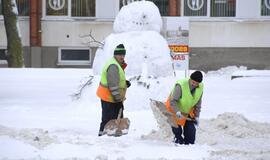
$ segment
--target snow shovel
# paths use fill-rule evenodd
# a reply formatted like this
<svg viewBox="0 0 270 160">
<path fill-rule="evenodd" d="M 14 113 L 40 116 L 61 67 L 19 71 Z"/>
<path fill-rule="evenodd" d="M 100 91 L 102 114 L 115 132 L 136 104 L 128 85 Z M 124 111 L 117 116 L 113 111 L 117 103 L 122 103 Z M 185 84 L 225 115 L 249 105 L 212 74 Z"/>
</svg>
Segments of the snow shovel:
<svg viewBox="0 0 270 160">
<path fill-rule="evenodd" d="M 109 136 L 113 136 L 118 137 L 123 135 L 128 134 L 129 127 L 130 123 L 130 120 L 127 118 L 120 118 L 123 111 L 121 107 L 121 109 L 119 111 L 117 119 L 113 119 L 111 120 L 105 125 L 104 130 L 104 134 L 107 134 Z"/>
<path fill-rule="evenodd" d="M 151 108 L 157 120 L 161 121 L 163 118 L 163 121 L 166 121 L 169 125 L 173 127 L 178 128 L 178 124 L 176 122 L 172 113 L 167 110 L 165 104 L 162 102 L 150 99 L 151 103 L 150 101 Z M 197 123 L 195 119 L 185 116 L 184 121 L 188 120 L 189 121 L 194 121 L 192 122 Z M 157 122 L 160 124 L 164 124 L 164 122 Z"/>
<path fill-rule="evenodd" d="M 175 127 L 177 128 L 178 126 L 175 121 L 171 112 L 168 112 L 164 103 L 162 102 L 150 99 L 150 103 L 152 111 L 153 111 L 154 115 L 158 121 L 163 121 L 161 122 L 157 122 L 160 124 L 164 124 L 164 122 L 165 122 L 170 125 L 170 126 Z"/>
</svg>

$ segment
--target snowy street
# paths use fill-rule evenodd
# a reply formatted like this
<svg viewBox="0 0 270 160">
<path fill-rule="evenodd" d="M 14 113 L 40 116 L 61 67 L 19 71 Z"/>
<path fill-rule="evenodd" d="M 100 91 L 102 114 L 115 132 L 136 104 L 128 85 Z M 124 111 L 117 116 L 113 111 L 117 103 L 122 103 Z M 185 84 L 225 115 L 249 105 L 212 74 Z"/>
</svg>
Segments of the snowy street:
<svg viewBox="0 0 270 160">
<path fill-rule="evenodd" d="M 149 104 L 149 98 L 165 101 L 175 81 L 181 77 L 181 72 L 177 72 L 178 77 L 168 77 L 153 79 L 149 79 L 150 89 L 137 84 L 136 80 L 131 81 L 132 85 L 128 90 L 124 113 L 131 121 L 129 134 L 118 138 L 105 136 L 99 137 L 97 135 L 101 116 L 100 101 L 95 94 L 100 78 L 99 76 L 95 76 L 91 85 L 85 88 L 80 99 L 73 101 L 71 95 L 77 92 L 80 85 L 86 81 L 88 76 L 92 74 L 92 70 L 88 69 L 1 69 L 0 90 L 0 159 L 118 159 L 245 159 L 270 159 L 270 120 L 269 115 L 270 95 L 268 94 L 270 77 L 264 76 L 229 79 L 233 72 L 239 70 L 244 73 L 246 68 L 229 67 L 206 73 L 204 80 L 205 86 L 200 123 L 197 134 L 196 144 L 189 146 L 175 146 L 170 140 L 162 139 Z M 267 75 L 270 71 L 265 71 L 265 75 Z"/>
<path fill-rule="evenodd" d="M 193 0 L 153 1 L 129 0 L 115 1 L 99 0 L 93 1 L 87 0 L 50 0 L 34 1 L 22 0 L 0 1 L 0 153 L 0 160 L 19 160 L 23 159 L 38 160 L 190 160 L 270 160 L 270 65 L 269 61 L 270 45 L 269 31 L 270 25 L 270 0 L 226 0 Z M 124 117 L 121 121 L 113 119 L 118 116 L 122 118 L 122 108 Z M 107 134 L 113 134 L 120 137 L 111 137 Z M 169 96 L 168 103 L 164 104 Z M 182 132 L 185 138 L 181 137 Z M 115 123 L 111 123 L 112 118 Z"/>
</svg>

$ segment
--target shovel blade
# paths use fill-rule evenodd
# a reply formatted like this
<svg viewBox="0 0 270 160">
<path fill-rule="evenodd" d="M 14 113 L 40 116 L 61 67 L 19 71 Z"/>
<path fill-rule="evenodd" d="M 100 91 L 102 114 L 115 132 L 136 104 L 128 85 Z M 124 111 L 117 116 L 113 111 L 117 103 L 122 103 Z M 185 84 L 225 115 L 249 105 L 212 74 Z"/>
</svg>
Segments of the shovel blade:
<svg viewBox="0 0 270 160">
<path fill-rule="evenodd" d="M 116 137 L 121 136 L 127 134 L 128 134 L 129 127 L 130 123 L 130 120 L 127 118 L 122 118 L 120 119 L 115 119 L 111 120 L 105 125 L 104 129 L 104 133 L 108 135 L 109 136 L 114 136 Z"/>
<path fill-rule="evenodd" d="M 156 117 L 158 117 L 162 116 L 165 121 L 171 126 L 177 128 L 178 126 L 176 122 L 173 117 L 173 114 L 170 112 L 168 112 L 164 103 L 159 101 L 153 100 L 151 98 L 150 102 L 151 108 L 156 118 L 157 119 L 159 119 Z M 164 124 L 162 123 L 164 122 L 160 123 L 160 124 Z"/>
</svg>

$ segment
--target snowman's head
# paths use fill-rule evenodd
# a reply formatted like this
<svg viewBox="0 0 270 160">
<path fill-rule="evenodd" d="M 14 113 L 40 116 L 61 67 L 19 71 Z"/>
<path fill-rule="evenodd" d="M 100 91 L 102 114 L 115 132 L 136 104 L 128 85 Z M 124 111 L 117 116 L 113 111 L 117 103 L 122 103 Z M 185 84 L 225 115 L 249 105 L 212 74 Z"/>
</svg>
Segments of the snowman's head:
<svg viewBox="0 0 270 160">
<path fill-rule="evenodd" d="M 114 30 L 116 33 L 120 33 L 130 31 L 136 31 L 151 30 L 155 31 L 160 32 L 162 25 L 162 21 L 161 16 L 159 10 L 156 5 L 152 2 L 148 1 L 137 1 L 122 7 L 115 19 L 114 24 Z"/>
</svg>

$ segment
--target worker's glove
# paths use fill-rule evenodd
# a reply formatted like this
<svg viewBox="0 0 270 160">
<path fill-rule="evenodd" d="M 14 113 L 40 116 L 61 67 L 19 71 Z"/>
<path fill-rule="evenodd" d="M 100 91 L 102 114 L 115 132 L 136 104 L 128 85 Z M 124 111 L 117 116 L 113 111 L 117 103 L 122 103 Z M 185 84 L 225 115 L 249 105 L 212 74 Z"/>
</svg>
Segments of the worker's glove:
<svg viewBox="0 0 270 160">
<path fill-rule="evenodd" d="M 128 88 L 131 86 L 131 85 L 130 81 L 126 80 L 127 89 Z"/>
<path fill-rule="evenodd" d="M 199 126 L 199 118 L 197 116 L 194 120 L 194 124 L 197 126 Z"/>
<path fill-rule="evenodd" d="M 177 118 L 182 119 L 183 117 L 183 116 L 179 110 L 177 113 L 176 111 L 176 114 Z"/>
</svg>

